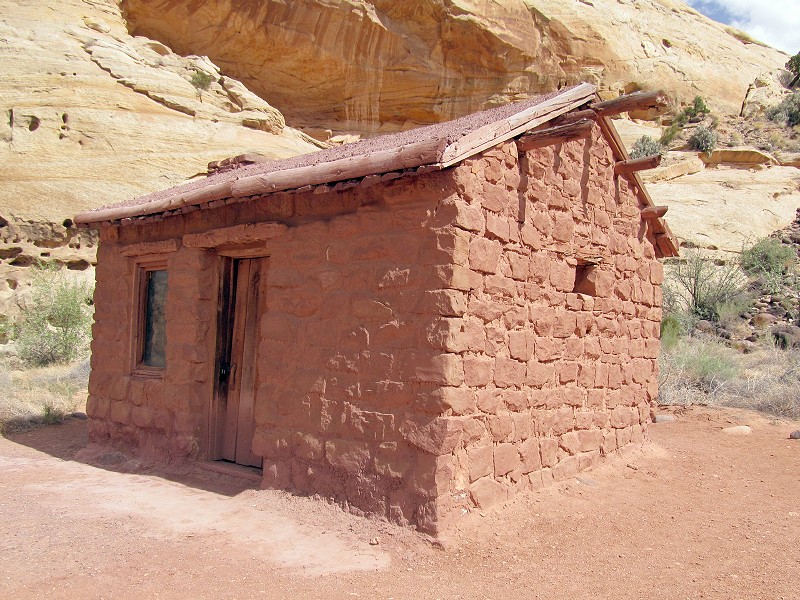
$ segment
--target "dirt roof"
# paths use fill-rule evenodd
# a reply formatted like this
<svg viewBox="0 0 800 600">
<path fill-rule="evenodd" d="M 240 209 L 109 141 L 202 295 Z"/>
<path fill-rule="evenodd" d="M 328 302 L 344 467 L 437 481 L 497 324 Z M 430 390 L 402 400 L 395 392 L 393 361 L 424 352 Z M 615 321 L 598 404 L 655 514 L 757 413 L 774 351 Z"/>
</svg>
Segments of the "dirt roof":
<svg viewBox="0 0 800 600">
<path fill-rule="evenodd" d="M 343 161 L 354 161 L 360 158 L 366 159 L 379 153 L 392 155 L 392 150 L 421 147 L 443 149 L 451 146 L 463 138 L 539 106 L 546 110 L 553 103 L 552 118 L 572 109 L 572 105 L 563 106 L 562 99 L 572 100 L 572 104 L 579 104 L 593 98 L 595 87 L 588 84 L 580 84 L 548 94 L 474 113 L 454 120 L 397 133 L 366 139 L 358 142 L 285 159 L 254 164 L 214 174 L 202 179 L 82 213 L 76 216 L 75 223 L 89 223 L 155 214 L 171 209 L 173 205 L 201 204 L 196 200 L 207 201 L 206 189 L 214 199 L 224 197 L 238 181 L 273 173 L 298 171 L 298 176 L 292 183 L 293 189 L 312 182 L 304 180 L 314 167 L 322 168 Z M 395 165 L 391 159 L 374 172 L 388 172 L 405 165 Z M 345 171 L 339 177 L 333 176 L 327 181 L 342 181 L 352 177 L 352 172 Z M 429 164 L 436 161 L 428 158 L 419 164 Z M 437 158 L 441 158 L 442 152 L 438 151 Z M 539 119 L 538 124 L 548 119 Z"/>
</svg>

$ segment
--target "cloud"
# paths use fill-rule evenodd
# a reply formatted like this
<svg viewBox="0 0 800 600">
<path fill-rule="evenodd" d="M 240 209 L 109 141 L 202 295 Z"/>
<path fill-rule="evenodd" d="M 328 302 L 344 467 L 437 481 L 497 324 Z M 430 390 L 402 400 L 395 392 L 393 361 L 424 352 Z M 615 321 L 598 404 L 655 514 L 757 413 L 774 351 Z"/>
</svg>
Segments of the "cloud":
<svg viewBox="0 0 800 600">
<path fill-rule="evenodd" d="M 742 30 L 756 39 L 793 55 L 800 52 L 800 8 L 797 0 L 770 0 L 766 2 L 753 2 L 753 0 L 688 0 L 690 5 L 709 17 Z"/>
</svg>

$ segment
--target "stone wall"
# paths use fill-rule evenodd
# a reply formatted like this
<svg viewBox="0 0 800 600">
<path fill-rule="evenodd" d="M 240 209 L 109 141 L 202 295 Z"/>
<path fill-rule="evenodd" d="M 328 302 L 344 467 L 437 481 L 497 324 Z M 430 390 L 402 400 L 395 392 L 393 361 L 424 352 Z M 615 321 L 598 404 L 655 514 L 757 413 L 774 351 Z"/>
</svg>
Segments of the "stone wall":
<svg viewBox="0 0 800 600">
<path fill-rule="evenodd" d="M 613 177 L 614 157 L 596 128 L 593 137 L 518 155 L 513 140 L 464 163 L 455 170 L 459 194 L 439 207 L 443 225 L 438 233 L 449 232 L 464 251 L 453 258 L 464 272 L 459 314 L 440 322 L 453 358 L 463 364 L 464 382 L 441 390 L 442 395 L 458 399 L 449 414 L 469 417 L 447 417 L 460 422 L 461 438 L 453 449 L 440 457 L 440 479 L 447 482 L 437 499 L 437 521 L 445 523 L 448 516 L 472 505 L 488 507 L 519 492 L 571 477 L 624 445 L 645 439 L 650 403 L 656 394 L 663 270 L 646 235 L 634 189 L 626 179 Z"/>
<path fill-rule="evenodd" d="M 104 230 L 100 246 L 90 403 L 92 440 L 126 444 L 156 457 L 209 459 L 209 409 L 213 394 L 220 251 L 243 246 L 268 255 L 266 311 L 260 318 L 253 451 L 263 458 L 263 485 L 328 496 L 360 511 L 437 533 L 474 506 L 487 507 L 520 491 L 570 477 L 626 444 L 643 441 L 656 379 L 662 272 L 642 224 L 634 190 L 624 178 L 613 178 L 613 156 L 597 130 L 592 138 L 518 155 L 512 140 L 452 169 L 340 193 L 282 194 L 168 218 L 157 223 Z M 131 341 L 136 261 L 165 256 L 169 272 L 167 366 L 163 379 L 131 375 Z M 278 221 L 272 236 L 256 244 L 239 225 Z M 212 229 L 203 239 L 215 248 L 192 248 L 180 241 Z"/>
</svg>

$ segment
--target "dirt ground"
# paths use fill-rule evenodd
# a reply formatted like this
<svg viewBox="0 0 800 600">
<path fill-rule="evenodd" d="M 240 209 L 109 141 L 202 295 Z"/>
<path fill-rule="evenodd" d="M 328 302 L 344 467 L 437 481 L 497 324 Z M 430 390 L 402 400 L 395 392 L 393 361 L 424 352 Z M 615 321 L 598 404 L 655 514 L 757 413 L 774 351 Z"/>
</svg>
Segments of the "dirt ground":
<svg viewBox="0 0 800 600">
<path fill-rule="evenodd" d="M 606 598 L 701 598 L 800 599 L 800 442 L 787 437 L 800 423 L 772 421 L 746 411 L 696 407 L 672 410 L 678 420 L 651 426 L 652 442 L 576 479 L 542 491 L 523 495 L 501 508 L 469 514 L 450 536 L 437 545 L 408 530 L 347 514 L 322 500 L 248 488 L 251 484 L 201 470 L 176 475 L 142 467 L 132 473 L 119 471 L 133 466 L 111 452 L 103 469 L 71 460 L 86 443 L 85 422 L 75 420 L 0 439 L 0 596 L 7 598 L 368 598 L 373 599 Z M 723 434 L 722 427 L 751 424 L 751 436 Z"/>
</svg>

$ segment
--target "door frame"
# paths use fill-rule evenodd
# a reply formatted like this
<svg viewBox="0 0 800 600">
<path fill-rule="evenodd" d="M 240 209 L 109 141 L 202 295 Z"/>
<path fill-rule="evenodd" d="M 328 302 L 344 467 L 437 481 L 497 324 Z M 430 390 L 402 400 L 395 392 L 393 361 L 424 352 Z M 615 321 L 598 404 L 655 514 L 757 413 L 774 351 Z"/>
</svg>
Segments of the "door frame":
<svg viewBox="0 0 800 600">
<path fill-rule="evenodd" d="M 230 366 L 235 315 L 231 311 L 234 303 L 236 282 L 235 271 L 236 259 L 262 259 L 261 271 L 260 292 L 255 308 L 257 312 L 256 322 L 259 323 L 266 304 L 266 280 L 268 275 L 269 257 L 262 247 L 218 252 L 218 288 L 215 351 L 213 366 L 213 383 L 209 405 L 208 418 L 208 459 L 214 461 L 223 460 L 224 426 L 228 382 L 222 384 L 220 376 L 222 365 Z M 257 389 L 258 376 L 257 359 L 259 340 L 256 339 L 253 369 L 254 395 Z M 260 329 L 256 325 L 256 333 Z"/>
</svg>

